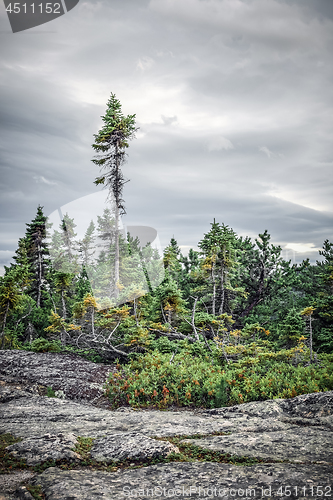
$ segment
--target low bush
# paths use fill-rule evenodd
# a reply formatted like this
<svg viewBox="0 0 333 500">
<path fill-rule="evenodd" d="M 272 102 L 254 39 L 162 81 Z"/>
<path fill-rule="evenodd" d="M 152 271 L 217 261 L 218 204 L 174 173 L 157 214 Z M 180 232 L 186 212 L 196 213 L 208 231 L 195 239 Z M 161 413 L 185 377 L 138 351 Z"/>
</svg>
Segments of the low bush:
<svg viewBox="0 0 333 500">
<path fill-rule="evenodd" d="M 265 361 L 256 359 L 251 365 L 240 367 L 231 367 L 225 370 L 226 381 L 229 387 L 229 397 L 228 404 L 231 405 L 245 402 L 278 398 L 290 398 L 298 395 L 333 390 L 333 365 L 321 366 L 316 365 L 304 366 L 295 366 L 286 363 L 274 361 Z"/>
<path fill-rule="evenodd" d="M 172 405 L 183 406 L 205 407 L 209 408 L 277 398 L 289 398 L 304 394 L 333 390 L 333 365 L 331 357 L 322 355 L 317 364 L 300 363 L 295 365 L 289 351 L 270 352 L 266 344 L 260 345 L 254 343 L 250 346 L 237 346 L 237 358 L 222 366 L 213 365 L 210 357 L 202 351 L 196 353 L 192 348 L 183 344 L 180 352 L 173 355 L 156 351 L 138 356 L 122 367 L 118 366 L 118 371 L 110 376 L 106 386 L 106 393 L 114 408 L 128 404 L 134 407 L 154 406 L 160 408 L 165 408 Z"/>
<path fill-rule="evenodd" d="M 62 349 L 61 344 L 59 341 L 50 341 L 44 338 L 37 338 L 30 343 L 23 346 L 23 349 L 35 352 L 61 352 Z"/>
<path fill-rule="evenodd" d="M 106 393 L 110 400 L 113 407 L 129 404 L 134 407 L 155 406 L 159 408 L 165 408 L 172 405 L 183 406 L 212 407 L 220 406 L 227 399 L 223 392 L 225 387 L 222 382 L 224 375 L 220 367 L 212 365 L 208 355 L 205 359 L 193 357 L 188 351 L 183 350 L 182 352 L 173 356 L 168 353 L 163 354 L 157 351 L 139 356 L 121 369 L 118 364 L 118 371 L 110 376 L 106 385 Z"/>
</svg>

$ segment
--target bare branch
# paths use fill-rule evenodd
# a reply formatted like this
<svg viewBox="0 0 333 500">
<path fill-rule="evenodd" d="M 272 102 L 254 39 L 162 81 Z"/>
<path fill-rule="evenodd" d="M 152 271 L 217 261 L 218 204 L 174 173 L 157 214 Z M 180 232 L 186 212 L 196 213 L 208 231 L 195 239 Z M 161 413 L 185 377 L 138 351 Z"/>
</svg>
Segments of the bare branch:
<svg viewBox="0 0 333 500">
<path fill-rule="evenodd" d="M 198 297 L 191 297 L 194 298 L 194 303 L 192 312 L 191 323 L 194 334 L 197 341 L 199 341 L 199 337 L 196 329 L 195 322 L 195 312 L 196 306 L 198 299 Z"/>
<path fill-rule="evenodd" d="M 179 348 L 179 347 L 178 345 L 172 356 L 169 362 L 169 365 L 171 365 L 176 354 Z"/>
<path fill-rule="evenodd" d="M 117 324 L 111 332 L 107 339 L 108 343 L 109 342 L 113 334 L 116 330 L 118 327 L 120 323 L 120 319 Z"/>
<path fill-rule="evenodd" d="M 184 335 L 180 333 L 175 331 L 171 332 L 165 332 L 157 329 L 149 328 L 150 331 L 156 332 L 168 337 L 169 338 L 174 339 L 187 340 L 191 342 L 196 342 L 196 339 L 192 337 Z"/>
</svg>

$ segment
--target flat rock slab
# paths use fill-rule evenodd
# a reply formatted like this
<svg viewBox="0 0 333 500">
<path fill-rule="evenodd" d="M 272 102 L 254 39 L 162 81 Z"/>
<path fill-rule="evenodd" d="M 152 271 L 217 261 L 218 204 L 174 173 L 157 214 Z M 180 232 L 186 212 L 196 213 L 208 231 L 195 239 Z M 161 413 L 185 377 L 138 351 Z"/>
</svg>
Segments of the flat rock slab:
<svg viewBox="0 0 333 500">
<path fill-rule="evenodd" d="M 55 390 L 61 390 L 67 398 L 72 399 L 93 401 L 103 396 L 103 386 L 109 373 L 117 369 L 112 365 L 101 365 L 87 361 L 77 356 L 71 354 L 49 353 L 36 353 L 27 351 L 13 350 L 0 350 L 0 377 L 4 380 L 26 383 L 28 380 L 30 384 L 40 384 L 46 387 L 50 386 Z"/>
<path fill-rule="evenodd" d="M 12 398 L 1 406 L 0 433 L 10 433 L 18 437 L 27 437 L 45 434 L 73 433 L 79 436 L 98 438 L 112 433 L 127 432 L 138 432 L 151 437 L 164 437 L 180 435 L 211 434 L 215 432 L 227 432 L 234 431 L 239 427 L 248 427 L 250 423 L 249 417 L 241 415 L 239 422 L 235 419 L 231 421 L 225 418 L 212 418 L 206 415 L 196 415 L 190 412 L 131 411 L 125 412 L 110 411 L 94 407 L 90 405 L 41 396 L 25 396 Z M 289 424 L 280 423 L 277 428 L 290 428 Z M 261 423 L 266 428 L 267 423 L 262 419 L 258 419 Z"/>
<path fill-rule="evenodd" d="M 26 481 L 31 481 L 36 474 L 29 471 L 15 471 L 11 474 L 0 474 L 0 500 L 13 499 L 15 490 L 19 487 L 20 483 Z"/>
<path fill-rule="evenodd" d="M 173 452 L 179 453 L 179 449 L 175 446 L 168 442 L 155 440 L 139 433 L 121 433 L 119 434 L 110 435 L 103 438 L 99 438 L 94 441 L 91 451 L 91 457 L 96 461 L 109 463 L 113 461 L 138 460 L 143 460 L 151 458 L 161 458 L 166 457 Z"/>
<path fill-rule="evenodd" d="M 8 451 L 17 459 L 22 459 L 30 466 L 34 466 L 43 462 L 51 460 L 65 460 L 69 462 L 77 462 L 81 460 L 80 455 L 73 451 L 73 449 L 77 443 L 77 437 L 73 434 L 65 434 L 61 433 L 56 435 L 48 434 L 39 437 L 37 436 L 27 438 L 22 441 L 9 446 L 5 449 Z"/>
<path fill-rule="evenodd" d="M 332 469 L 327 466 L 310 466 L 287 464 L 266 464 L 247 467 L 242 467 L 216 463 L 200 463 L 178 463 L 162 464 L 131 470 L 120 471 L 113 473 L 98 471 L 65 471 L 55 468 L 50 468 L 34 479 L 35 483 L 41 485 L 47 500 L 96 500 L 102 498 L 106 500 L 121 500 L 128 498 L 220 498 L 226 499 L 253 498 L 281 498 L 285 497 L 302 499 L 329 498 L 328 494 L 332 495 Z M 327 494 L 326 498 L 321 495 L 320 491 Z"/>
<path fill-rule="evenodd" d="M 6 394 L 5 401 L 1 406 L 0 433 L 10 433 L 18 437 L 28 437 L 44 434 L 73 433 L 80 436 L 97 438 L 111 433 L 128 432 L 138 432 L 151 437 L 164 437 L 182 435 L 187 436 L 199 434 L 207 435 L 216 432 L 264 432 L 270 430 L 285 430 L 294 426 L 289 423 L 281 422 L 276 419 L 254 417 L 241 413 L 225 413 L 221 415 L 212 415 L 208 413 L 195 414 L 191 412 L 178 411 L 168 411 L 164 412 L 156 411 L 112 411 L 96 408 L 91 405 L 72 401 L 33 395 L 16 389 L 9 390 L 0 386 L 0 398 L 3 390 Z"/>
<path fill-rule="evenodd" d="M 333 391 L 322 392 L 307 394 L 288 399 L 278 399 L 263 401 L 257 401 L 236 405 L 231 407 L 227 407 L 203 410 L 203 413 L 222 416 L 242 413 L 251 417 L 260 415 L 263 418 L 279 418 L 283 416 L 307 418 L 333 416 Z"/>
<path fill-rule="evenodd" d="M 184 441 L 201 447 L 207 449 L 233 455 L 275 460 L 289 460 L 295 463 L 300 462 L 314 462 L 333 463 L 333 433 L 325 429 L 316 429 L 309 427 L 299 427 L 288 429 L 282 432 L 246 433 L 238 433 L 227 436 L 212 436 L 200 439 L 188 439 Z"/>
</svg>

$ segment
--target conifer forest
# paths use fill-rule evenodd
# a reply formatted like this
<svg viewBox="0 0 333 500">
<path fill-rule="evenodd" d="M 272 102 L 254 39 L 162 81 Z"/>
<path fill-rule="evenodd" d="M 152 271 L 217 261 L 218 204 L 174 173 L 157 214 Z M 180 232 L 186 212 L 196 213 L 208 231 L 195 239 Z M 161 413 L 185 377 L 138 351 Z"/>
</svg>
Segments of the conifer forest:
<svg viewBox="0 0 333 500">
<path fill-rule="evenodd" d="M 124 116 L 116 96 L 111 94 L 101 129 L 95 136 L 92 175 L 96 174 L 95 185 L 103 184 L 110 195 L 110 206 L 94 220 L 87 221 L 84 238 L 77 237 L 75 220 L 65 213 L 59 227 L 51 227 L 42 207 L 38 206 L 35 218 L 26 224 L 25 234 L 19 239 L 13 261 L 0 279 L 0 349 L 21 349 L 39 352 L 74 353 L 96 363 L 116 364 L 117 371 L 111 374 L 104 388 L 113 408 L 128 405 L 135 407 L 216 407 L 272 398 L 286 398 L 313 392 L 333 390 L 333 244 L 328 239 L 324 241 L 315 265 L 306 260 L 299 265 L 283 259 L 281 247 L 272 244 L 268 227 L 254 239 L 240 236 L 223 220 L 207 221 L 207 231 L 197 245 L 184 256 L 179 247 L 183 242 L 172 239 L 161 255 L 149 242 L 142 245 L 140 239 L 119 229 L 119 218 L 126 213 L 123 189 L 126 180 L 122 171 L 129 142 L 136 136 L 135 115 Z"/>
</svg>

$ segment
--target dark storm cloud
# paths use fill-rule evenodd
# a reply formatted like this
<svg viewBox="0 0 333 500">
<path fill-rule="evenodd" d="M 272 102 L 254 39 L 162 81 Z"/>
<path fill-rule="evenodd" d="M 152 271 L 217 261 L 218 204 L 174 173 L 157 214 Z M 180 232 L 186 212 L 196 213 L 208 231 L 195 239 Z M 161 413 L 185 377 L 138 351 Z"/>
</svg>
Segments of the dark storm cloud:
<svg viewBox="0 0 333 500">
<path fill-rule="evenodd" d="M 0 8 L 1 71 L 0 96 L 1 236 L 0 260 L 3 264 L 32 217 L 40 203 L 48 214 L 68 202 L 93 192 L 98 169 L 91 163 L 93 135 L 98 129 L 111 90 L 122 101 L 124 114 L 136 113 L 140 129 L 129 149 L 129 158 L 123 173 L 132 181 L 125 185 L 126 223 L 149 225 L 157 228 L 164 246 L 173 234 L 185 249 L 196 245 L 214 218 L 251 237 L 268 228 L 274 242 L 294 246 L 301 256 L 315 256 L 311 249 L 320 247 L 325 238 L 332 238 L 332 176 L 333 156 L 330 136 L 332 128 L 332 2 L 321 0 L 171 0 L 91 1 L 79 3 L 70 13 L 47 25 L 23 33 L 11 34 L 2 4 Z"/>
<path fill-rule="evenodd" d="M 326 18 L 333 19 L 333 3 L 329 0 L 281 0 L 283 3 L 300 5 L 303 9 L 305 8 L 308 15 L 312 17 L 316 17 L 320 19 Z"/>
</svg>

